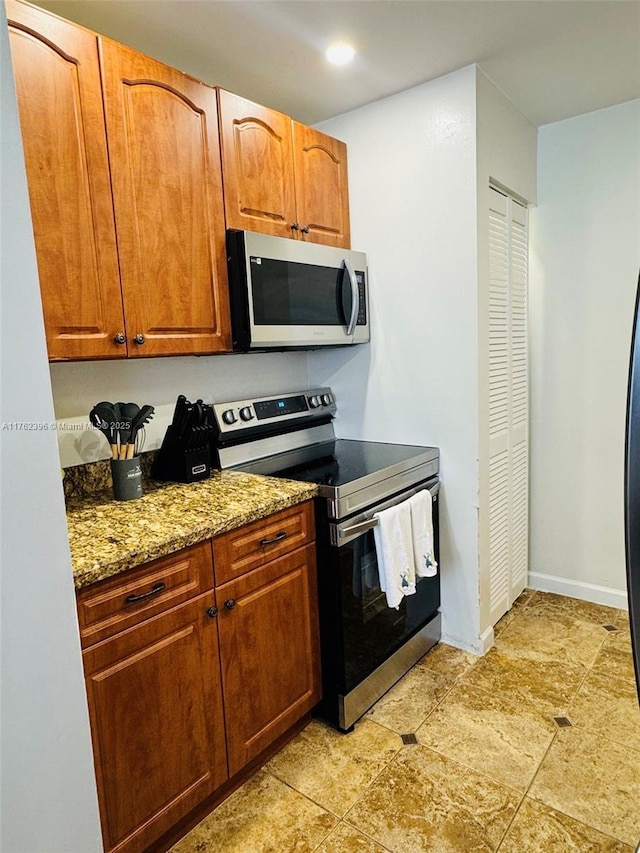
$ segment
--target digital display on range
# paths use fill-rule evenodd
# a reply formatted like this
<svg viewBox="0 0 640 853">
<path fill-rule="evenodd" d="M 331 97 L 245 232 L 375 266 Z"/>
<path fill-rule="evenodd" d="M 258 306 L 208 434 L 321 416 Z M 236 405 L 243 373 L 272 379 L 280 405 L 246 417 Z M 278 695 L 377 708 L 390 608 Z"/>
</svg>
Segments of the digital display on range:
<svg viewBox="0 0 640 853">
<path fill-rule="evenodd" d="M 308 411 L 308 404 L 305 395 L 298 395 L 298 396 L 255 402 L 254 407 L 257 419 L 261 420 L 274 417 L 288 415 Z"/>
</svg>

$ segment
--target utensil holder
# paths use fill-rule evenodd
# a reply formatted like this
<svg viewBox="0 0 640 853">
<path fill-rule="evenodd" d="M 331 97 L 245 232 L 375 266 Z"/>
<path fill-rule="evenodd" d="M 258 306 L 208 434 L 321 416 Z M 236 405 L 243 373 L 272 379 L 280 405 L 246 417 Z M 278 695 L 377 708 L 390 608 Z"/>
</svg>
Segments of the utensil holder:
<svg viewBox="0 0 640 853">
<path fill-rule="evenodd" d="M 131 459 L 111 459 L 111 470 L 113 485 L 114 498 L 121 501 L 130 500 L 143 496 L 142 481 L 142 475 L 139 456 Z"/>
</svg>

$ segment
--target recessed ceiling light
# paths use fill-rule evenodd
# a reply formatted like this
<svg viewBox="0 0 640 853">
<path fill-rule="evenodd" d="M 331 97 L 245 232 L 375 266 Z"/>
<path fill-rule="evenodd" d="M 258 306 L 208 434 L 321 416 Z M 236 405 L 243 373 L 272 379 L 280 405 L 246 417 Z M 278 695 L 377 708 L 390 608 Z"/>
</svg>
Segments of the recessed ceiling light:
<svg viewBox="0 0 640 853">
<path fill-rule="evenodd" d="M 355 54 L 355 49 L 349 45 L 345 44 L 335 44 L 326 49 L 325 56 L 329 62 L 336 65 L 344 65 L 349 63 L 353 58 Z"/>
</svg>

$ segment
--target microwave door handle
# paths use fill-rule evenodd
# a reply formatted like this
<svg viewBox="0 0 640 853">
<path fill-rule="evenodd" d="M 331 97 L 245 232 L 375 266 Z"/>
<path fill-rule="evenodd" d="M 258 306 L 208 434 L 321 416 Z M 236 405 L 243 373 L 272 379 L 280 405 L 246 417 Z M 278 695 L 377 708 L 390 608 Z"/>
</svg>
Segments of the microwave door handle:
<svg viewBox="0 0 640 853">
<path fill-rule="evenodd" d="M 359 312 L 359 291 L 357 279 L 350 259 L 345 257 L 344 262 L 345 269 L 349 277 L 352 295 L 352 310 L 346 330 L 346 336 L 353 336 Z"/>
</svg>

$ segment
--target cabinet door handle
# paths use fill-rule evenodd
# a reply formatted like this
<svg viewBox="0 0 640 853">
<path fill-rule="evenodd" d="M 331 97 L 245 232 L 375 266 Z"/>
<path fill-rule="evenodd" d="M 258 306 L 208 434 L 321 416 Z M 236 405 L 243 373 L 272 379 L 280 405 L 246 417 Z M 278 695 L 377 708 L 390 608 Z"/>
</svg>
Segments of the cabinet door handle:
<svg viewBox="0 0 640 853">
<path fill-rule="evenodd" d="M 299 226 L 300 227 L 298 222 L 293 222 L 290 227 L 291 227 L 291 230 L 295 231 L 299 230 Z"/>
<path fill-rule="evenodd" d="M 122 332 L 118 332 L 114 337 L 114 343 L 117 345 L 122 345 L 126 343 L 126 337 L 124 333 Z"/>
<path fill-rule="evenodd" d="M 166 584 L 163 582 L 155 583 L 149 592 L 137 595 L 133 594 L 126 597 L 125 602 L 127 604 L 136 603 L 158 595 L 166 589 Z"/>
<path fill-rule="evenodd" d="M 218 615 L 218 610 L 217 606 L 213 605 L 206 610 L 206 615 L 210 618 L 214 618 Z"/>
<path fill-rule="evenodd" d="M 261 546 L 265 546 L 273 544 L 278 542 L 286 538 L 288 534 L 284 531 L 279 531 L 273 538 L 267 539 L 262 539 L 260 543 Z"/>
<path fill-rule="evenodd" d="M 134 338 L 134 342 L 139 345 L 143 345 L 145 342 L 145 337 L 144 335 L 139 333 Z"/>
<path fill-rule="evenodd" d="M 232 598 L 225 600 L 224 605 L 228 610 L 232 610 L 236 605 L 236 600 Z"/>
<path fill-rule="evenodd" d="M 306 226 L 304 226 L 300 229 L 302 234 L 308 234 L 310 229 L 308 225 Z"/>
</svg>

